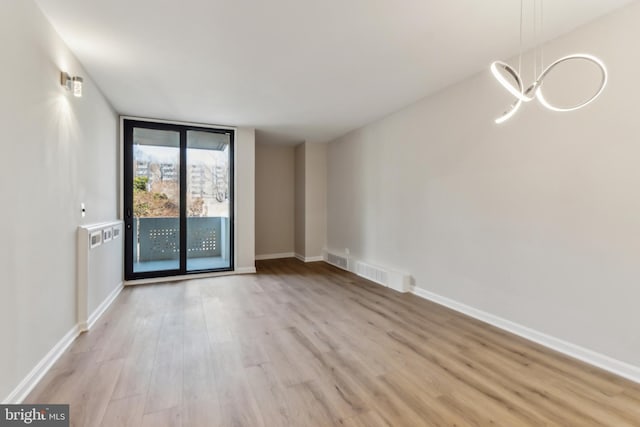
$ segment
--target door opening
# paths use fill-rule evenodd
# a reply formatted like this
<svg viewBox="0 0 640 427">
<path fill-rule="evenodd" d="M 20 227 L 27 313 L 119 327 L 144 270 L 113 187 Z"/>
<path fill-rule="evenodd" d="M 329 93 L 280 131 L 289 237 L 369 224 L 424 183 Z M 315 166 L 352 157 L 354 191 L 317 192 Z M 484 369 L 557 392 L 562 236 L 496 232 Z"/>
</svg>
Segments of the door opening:
<svg viewBox="0 0 640 427">
<path fill-rule="evenodd" d="M 234 130 L 187 125 L 124 119 L 124 210 L 125 232 L 125 276 L 126 280 L 172 276 L 196 273 L 233 270 L 233 152 Z"/>
</svg>

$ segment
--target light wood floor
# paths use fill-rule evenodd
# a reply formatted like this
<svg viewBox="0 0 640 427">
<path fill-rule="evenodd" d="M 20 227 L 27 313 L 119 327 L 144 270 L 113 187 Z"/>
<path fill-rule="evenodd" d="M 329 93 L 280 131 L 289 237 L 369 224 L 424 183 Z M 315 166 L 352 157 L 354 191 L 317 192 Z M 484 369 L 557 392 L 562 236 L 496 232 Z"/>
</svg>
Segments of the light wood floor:
<svg viewBox="0 0 640 427">
<path fill-rule="evenodd" d="M 398 294 L 322 263 L 304 264 L 294 259 L 259 262 L 259 274 L 126 288 L 92 331 L 80 337 L 29 396 L 27 403 L 70 403 L 72 425 L 79 426 L 314 426 L 544 426 L 640 426 L 640 386 L 566 357 L 412 295 Z"/>
</svg>

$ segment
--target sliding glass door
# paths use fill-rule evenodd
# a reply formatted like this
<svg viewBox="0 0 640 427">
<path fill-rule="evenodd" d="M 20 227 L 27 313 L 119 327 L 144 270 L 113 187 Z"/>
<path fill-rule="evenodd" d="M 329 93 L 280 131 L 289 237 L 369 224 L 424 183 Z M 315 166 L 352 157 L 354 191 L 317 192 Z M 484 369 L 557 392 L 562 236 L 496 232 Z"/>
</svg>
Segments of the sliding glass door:
<svg viewBox="0 0 640 427">
<path fill-rule="evenodd" d="M 186 168 L 187 176 L 187 210 L 186 233 L 187 237 L 186 266 L 188 271 L 204 271 L 230 268 L 230 214 L 231 210 L 230 199 L 230 135 L 194 130 L 187 130 Z"/>
<path fill-rule="evenodd" d="M 229 270 L 233 270 L 233 130 L 125 119 L 123 123 L 124 137 L 124 168 L 125 274 L 127 280 Z"/>
</svg>

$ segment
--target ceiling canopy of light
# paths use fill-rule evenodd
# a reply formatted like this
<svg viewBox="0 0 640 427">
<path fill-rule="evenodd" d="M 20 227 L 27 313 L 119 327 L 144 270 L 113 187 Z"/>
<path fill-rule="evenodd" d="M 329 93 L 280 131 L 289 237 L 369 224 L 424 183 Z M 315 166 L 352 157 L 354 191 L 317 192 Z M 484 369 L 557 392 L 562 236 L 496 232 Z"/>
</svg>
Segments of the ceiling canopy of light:
<svg viewBox="0 0 640 427">
<path fill-rule="evenodd" d="M 545 68 L 543 64 L 544 60 L 542 46 L 536 46 L 534 50 L 534 73 L 537 77 L 534 82 L 525 89 L 521 76 L 522 66 L 522 60 L 524 0 L 521 0 L 520 17 L 520 48 L 519 63 L 517 71 L 507 63 L 500 61 L 494 61 L 490 68 L 492 73 L 498 82 L 511 94 L 516 98 L 506 112 L 494 121 L 499 124 L 507 121 L 519 110 L 523 102 L 526 103 L 536 99 L 545 107 L 550 110 L 560 112 L 573 111 L 582 108 L 594 101 L 602 92 L 606 86 L 608 77 L 607 70 L 603 62 L 595 56 L 588 54 L 574 54 L 563 57 L 555 61 Z M 588 99 L 576 105 L 565 107 L 556 106 L 549 103 L 543 94 L 542 90 L 545 77 L 556 67 L 564 62 L 577 60 L 588 61 L 597 66 L 601 73 L 600 85 L 596 92 Z M 543 0 L 533 0 L 534 24 L 534 36 L 537 42 L 538 30 L 542 33 L 543 23 Z"/>
</svg>

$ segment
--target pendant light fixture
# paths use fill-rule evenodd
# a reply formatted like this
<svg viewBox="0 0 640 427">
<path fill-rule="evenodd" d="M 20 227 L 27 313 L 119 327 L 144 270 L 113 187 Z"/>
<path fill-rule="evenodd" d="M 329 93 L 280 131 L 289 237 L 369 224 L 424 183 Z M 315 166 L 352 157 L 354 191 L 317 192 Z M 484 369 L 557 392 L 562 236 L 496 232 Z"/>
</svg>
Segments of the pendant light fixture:
<svg viewBox="0 0 640 427">
<path fill-rule="evenodd" d="M 603 62 L 595 56 L 587 54 L 573 54 L 560 58 L 545 68 L 543 64 L 543 47 L 538 43 L 538 25 L 542 33 L 543 21 L 543 0 L 533 0 L 534 6 L 534 41 L 538 44 L 534 49 L 534 75 L 538 75 L 533 83 L 525 89 L 521 75 L 522 67 L 524 0 L 521 0 L 520 17 L 520 47 L 519 62 L 517 71 L 507 63 L 500 61 L 494 61 L 489 68 L 498 82 L 511 94 L 516 98 L 506 112 L 494 121 L 498 124 L 503 123 L 512 117 L 520 108 L 523 102 L 526 103 L 536 99 L 546 108 L 553 111 L 562 112 L 573 111 L 582 108 L 594 101 L 603 91 L 607 83 L 608 75 L 607 70 Z M 573 106 L 565 107 L 560 107 L 553 105 L 547 101 L 542 92 L 544 79 L 557 66 L 565 62 L 579 60 L 591 62 L 596 65 L 601 73 L 601 79 L 599 88 L 589 99 Z M 538 67 L 538 59 L 540 64 Z M 513 82 L 509 81 L 509 77 Z"/>
</svg>

